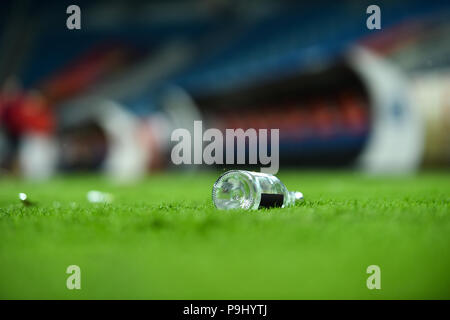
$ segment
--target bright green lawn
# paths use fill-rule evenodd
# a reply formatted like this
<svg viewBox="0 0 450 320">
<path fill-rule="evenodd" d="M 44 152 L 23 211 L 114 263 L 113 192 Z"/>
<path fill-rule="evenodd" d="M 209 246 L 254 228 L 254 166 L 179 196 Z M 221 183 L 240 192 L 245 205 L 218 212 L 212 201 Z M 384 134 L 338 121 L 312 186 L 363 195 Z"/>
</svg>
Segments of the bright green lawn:
<svg viewBox="0 0 450 320">
<path fill-rule="evenodd" d="M 58 298 L 206 299 L 278 299 L 329 298 L 333 299 L 450 298 L 450 172 L 424 173 L 414 177 L 389 178 L 367 176 L 351 173 L 284 171 L 278 175 L 290 190 L 300 190 L 305 194 L 306 202 L 294 208 L 246 212 L 242 211 L 224 212 L 213 209 L 210 195 L 217 173 L 177 174 L 151 176 L 136 185 L 124 187 L 116 186 L 97 176 L 58 178 L 42 184 L 29 184 L 15 180 L 0 180 L 0 298 Z M 97 189 L 113 193 L 116 199 L 112 205 L 92 205 L 86 201 L 86 191 Z M 82 290 L 66 289 L 66 267 L 72 264 L 80 265 L 82 274 Z M 373 264 L 381 266 L 381 290 L 368 290 L 366 286 L 366 267 Z M 27 192 L 32 200 L 39 201 L 36 207 L 23 207 L 18 201 L 17 192 Z"/>
</svg>

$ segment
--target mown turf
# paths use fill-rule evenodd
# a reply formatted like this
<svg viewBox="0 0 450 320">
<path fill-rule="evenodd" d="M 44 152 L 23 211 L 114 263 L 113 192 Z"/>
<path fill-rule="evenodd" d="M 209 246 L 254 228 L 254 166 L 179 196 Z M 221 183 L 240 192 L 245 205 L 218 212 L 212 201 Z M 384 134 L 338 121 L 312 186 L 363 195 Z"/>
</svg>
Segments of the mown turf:
<svg viewBox="0 0 450 320">
<path fill-rule="evenodd" d="M 289 189 L 304 191 L 306 202 L 293 208 L 248 212 L 240 211 L 226 212 L 214 210 L 210 197 L 212 185 L 219 173 L 172 174 L 151 176 L 135 185 L 117 186 L 98 176 L 62 177 L 40 184 L 31 184 L 9 179 L 0 180 L 0 298 L 65 298 L 195 299 L 304 299 L 328 298 L 333 299 L 450 298 L 450 214 L 449 210 L 450 172 L 424 173 L 409 177 L 373 177 L 352 173 L 283 171 L 278 175 Z M 116 197 L 112 205 L 94 205 L 87 202 L 85 193 L 92 189 L 111 192 Z M 72 264 L 81 266 L 82 290 L 67 290 L 66 285 L 66 267 Z M 381 266 L 381 290 L 368 290 L 366 286 L 366 267 L 373 264 Z M 24 208 L 18 201 L 17 192 L 25 192 L 39 205 Z"/>
</svg>

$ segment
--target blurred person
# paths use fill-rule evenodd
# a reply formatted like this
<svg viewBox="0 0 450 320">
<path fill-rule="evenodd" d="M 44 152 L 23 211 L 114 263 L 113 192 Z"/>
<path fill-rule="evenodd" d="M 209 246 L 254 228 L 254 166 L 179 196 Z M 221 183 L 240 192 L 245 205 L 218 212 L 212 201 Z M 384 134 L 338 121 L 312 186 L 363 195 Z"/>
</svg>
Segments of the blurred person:
<svg viewBox="0 0 450 320">
<path fill-rule="evenodd" d="M 14 173 L 19 173 L 27 178 L 34 179 L 41 179 L 49 177 L 56 170 L 57 160 L 57 147 L 54 139 L 55 125 L 55 119 L 52 111 L 43 95 L 38 91 L 34 90 L 26 91 L 22 90 L 14 78 L 9 78 L 5 83 L 0 92 L 0 126 L 2 130 L 4 138 L 4 148 L 2 147 L 2 157 L 0 160 L 3 167 Z"/>
</svg>

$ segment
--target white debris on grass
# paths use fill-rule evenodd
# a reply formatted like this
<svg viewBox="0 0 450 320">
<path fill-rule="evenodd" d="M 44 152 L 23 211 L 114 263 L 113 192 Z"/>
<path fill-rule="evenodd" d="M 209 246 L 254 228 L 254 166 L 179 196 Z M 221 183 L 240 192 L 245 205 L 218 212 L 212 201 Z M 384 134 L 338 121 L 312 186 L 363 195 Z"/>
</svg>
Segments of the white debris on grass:
<svg viewBox="0 0 450 320">
<path fill-rule="evenodd" d="M 113 197 L 111 194 L 103 192 L 96 190 L 90 190 L 87 194 L 87 198 L 89 202 L 94 203 L 110 203 L 113 201 Z"/>
</svg>

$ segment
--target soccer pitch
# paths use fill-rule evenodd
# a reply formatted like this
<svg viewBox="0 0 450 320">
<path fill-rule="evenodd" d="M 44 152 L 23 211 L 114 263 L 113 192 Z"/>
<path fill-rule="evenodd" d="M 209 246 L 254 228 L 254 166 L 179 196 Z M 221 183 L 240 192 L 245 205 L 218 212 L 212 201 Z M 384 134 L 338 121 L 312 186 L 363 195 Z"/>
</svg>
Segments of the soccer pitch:
<svg viewBox="0 0 450 320">
<path fill-rule="evenodd" d="M 282 171 L 278 175 L 290 191 L 303 191 L 306 201 L 292 208 L 251 211 L 219 211 L 214 208 L 211 199 L 211 188 L 220 172 L 173 173 L 153 175 L 134 185 L 118 186 L 99 176 L 61 177 L 39 184 L 7 179 L 0 180 L 0 298 L 5 299 L 253 299 L 406 299 L 450 298 L 450 176 L 449 172 L 428 172 L 406 177 L 373 177 L 350 172 Z M 67 290 L 66 285 L 66 267 L 77 264 L 81 269 L 81 290 Z M 90 204 L 85 194 L 92 189 L 109 192 L 115 196 L 113 204 Z M 366 285 L 368 265 L 378 265 L 381 269 L 381 290 L 369 290 Z M 25 207 L 18 200 L 18 192 L 26 192 L 37 206 Z"/>
</svg>

